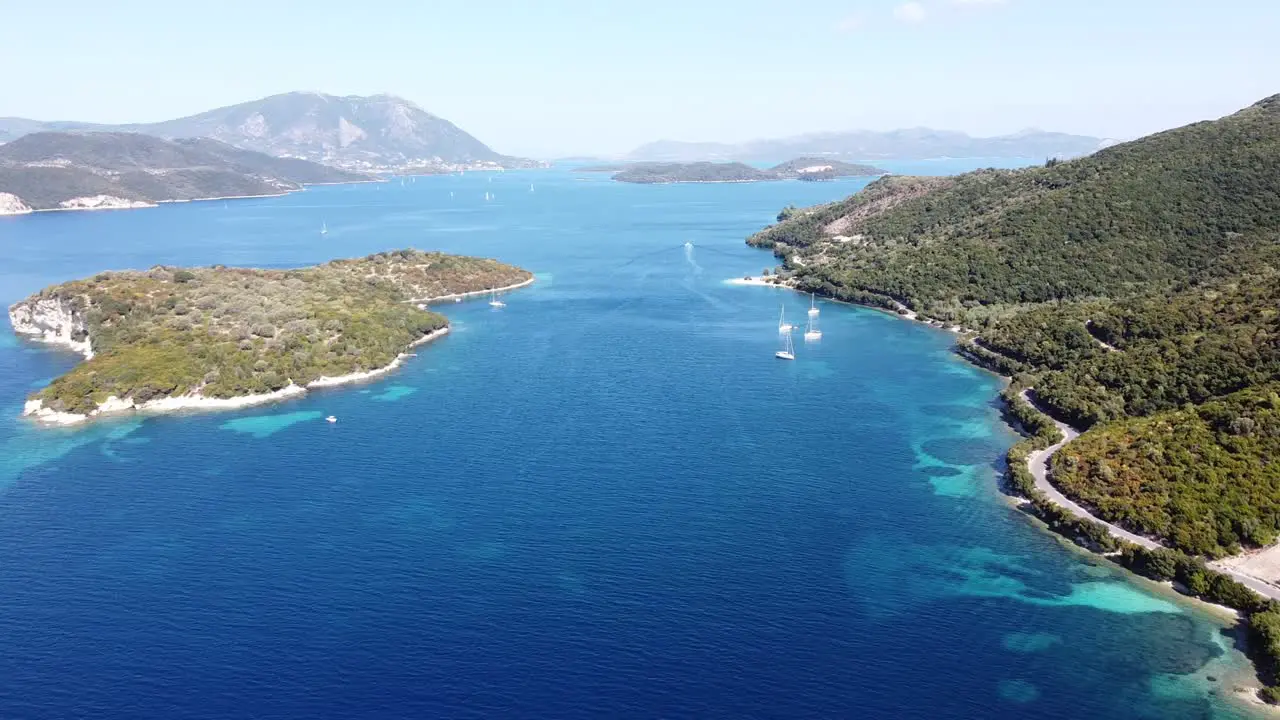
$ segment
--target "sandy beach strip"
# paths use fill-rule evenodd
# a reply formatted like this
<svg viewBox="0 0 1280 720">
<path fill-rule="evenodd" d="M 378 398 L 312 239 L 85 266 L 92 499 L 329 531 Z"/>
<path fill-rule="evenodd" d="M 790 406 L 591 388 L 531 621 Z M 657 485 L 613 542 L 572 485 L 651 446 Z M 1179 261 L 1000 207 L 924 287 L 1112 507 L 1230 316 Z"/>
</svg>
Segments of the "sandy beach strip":
<svg viewBox="0 0 1280 720">
<path fill-rule="evenodd" d="M 502 287 L 450 294 L 419 299 L 412 299 L 405 301 L 411 303 L 421 305 L 426 305 L 470 297 L 482 296 L 493 293 L 505 292 L 528 286 L 534 282 L 536 278 L 532 276 L 523 281 Z"/>
<path fill-rule="evenodd" d="M 773 282 L 771 278 L 765 277 L 746 276 L 744 277 L 726 279 L 724 283 L 730 285 L 767 287 L 794 290 L 796 289 L 782 282 Z"/>
<path fill-rule="evenodd" d="M 287 196 L 301 191 L 301 187 L 299 190 L 291 190 L 275 193 L 271 193 L 256 195 L 240 195 L 179 199 L 173 199 L 156 201 L 159 204 L 176 204 L 225 200 L 240 199 L 271 198 Z"/>
<path fill-rule="evenodd" d="M 402 352 L 388 365 L 368 371 L 352 373 L 333 377 L 323 376 L 306 384 L 307 389 L 323 388 L 358 382 L 378 377 L 399 367 L 401 363 L 411 355 L 406 352 Z M 449 327 L 447 326 L 427 334 L 410 344 L 409 349 L 445 336 L 449 331 Z"/>
<path fill-rule="evenodd" d="M 159 414 L 186 411 L 233 410 L 278 401 L 305 394 L 305 388 L 292 384 L 270 393 L 254 394 L 224 398 L 210 398 L 195 394 L 172 397 L 158 398 L 136 406 L 131 399 L 122 400 L 113 395 L 100 404 L 97 410 L 89 414 L 59 412 L 43 407 L 43 401 L 38 399 L 25 402 L 23 415 L 32 417 L 41 424 L 66 426 L 82 423 L 94 418 L 136 412 Z"/>
</svg>

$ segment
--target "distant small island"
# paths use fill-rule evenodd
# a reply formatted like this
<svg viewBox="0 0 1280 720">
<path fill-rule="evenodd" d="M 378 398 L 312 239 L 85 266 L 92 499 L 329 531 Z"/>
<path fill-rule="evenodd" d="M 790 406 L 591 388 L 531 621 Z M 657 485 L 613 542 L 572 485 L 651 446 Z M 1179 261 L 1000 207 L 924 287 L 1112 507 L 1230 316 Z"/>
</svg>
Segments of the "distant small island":
<svg viewBox="0 0 1280 720">
<path fill-rule="evenodd" d="M 888 175 L 888 171 L 877 167 L 818 157 L 801 157 L 775 166 L 769 170 L 784 179 L 815 180 L 828 180 L 840 177 L 863 177 Z"/>
<path fill-rule="evenodd" d="M 155 267 L 147 271 L 108 272 L 51 287 L 9 307 L 9 318 L 16 333 L 75 349 L 88 358 L 29 399 L 23 413 L 48 423 L 72 424 L 103 414 L 139 410 L 161 411 L 239 407 L 304 393 L 306 389 L 357 381 L 395 368 L 409 348 L 448 332 L 448 319 L 419 305 L 430 301 L 523 286 L 534 280 L 528 271 L 493 260 L 410 250 L 401 250 L 292 270 L 267 270 L 219 266 L 200 268 Z"/>
<path fill-rule="evenodd" d="M 576 167 L 572 170 L 576 172 L 618 172 L 629 168 L 638 163 L 601 163 Z"/>
<path fill-rule="evenodd" d="M 889 174 L 884 170 L 871 166 L 821 158 L 806 157 L 796 159 L 765 169 L 737 162 L 656 163 L 652 162 L 592 165 L 576 168 L 580 172 L 614 172 L 612 180 L 639 184 L 760 182 L 793 179 L 813 181 L 830 180 L 841 177 L 877 176 Z"/>
</svg>

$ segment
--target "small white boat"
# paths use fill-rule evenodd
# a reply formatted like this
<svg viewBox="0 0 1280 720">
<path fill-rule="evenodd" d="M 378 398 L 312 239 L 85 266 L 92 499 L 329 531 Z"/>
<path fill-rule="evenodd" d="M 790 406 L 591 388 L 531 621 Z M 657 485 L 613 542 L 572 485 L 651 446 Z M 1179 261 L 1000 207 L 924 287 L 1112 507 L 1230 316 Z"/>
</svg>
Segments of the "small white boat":
<svg viewBox="0 0 1280 720">
<path fill-rule="evenodd" d="M 794 348 L 790 332 L 786 332 L 783 336 L 784 340 L 782 349 L 775 353 L 775 358 L 786 360 L 795 360 Z"/>
<path fill-rule="evenodd" d="M 534 192 L 534 186 L 535 185 L 531 184 L 529 190 L 530 194 Z"/>
<path fill-rule="evenodd" d="M 326 235 L 328 231 L 327 230 L 327 226 L 322 220 L 322 227 L 320 231 L 321 236 L 322 235 Z"/>
<path fill-rule="evenodd" d="M 816 341 L 821 339 L 822 333 L 817 324 L 817 317 L 816 313 L 810 313 L 804 335 L 805 341 Z"/>
<path fill-rule="evenodd" d="M 337 420 L 336 416 L 330 415 L 325 418 L 327 422 L 331 423 L 335 423 L 338 421 Z"/>
<path fill-rule="evenodd" d="M 815 297 L 813 293 L 811 293 L 811 306 L 808 311 L 808 315 L 812 317 L 819 315 L 820 311 L 816 306 L 816 302 Z"/>
<path fill-rule="evenodd" d="M 496 308 L 501 308 L 507 305 L 500 299 L 496 291 L 491 295 L 491 299 L 489 303 L 490 306 Z"/>
<path fill-rule="evenodd" d="M 785 306 L 782 306 L 780 314 L 780 318 L 778 328 L 779 333 L 790 333 L 794 328 L 794 326 L 786 322 L 785 317 Z"/>
</svg>

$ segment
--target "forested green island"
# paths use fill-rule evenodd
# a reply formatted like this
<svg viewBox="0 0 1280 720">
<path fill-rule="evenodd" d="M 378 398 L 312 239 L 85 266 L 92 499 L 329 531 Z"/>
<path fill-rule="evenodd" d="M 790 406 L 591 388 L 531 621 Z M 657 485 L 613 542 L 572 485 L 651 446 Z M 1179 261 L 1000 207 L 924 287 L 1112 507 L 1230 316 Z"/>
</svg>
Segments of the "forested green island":
<svg viewBox="0 0 1280 720">
<path fill-rule="evenodd" d="M 613 180 L 640 184 L 757 182 L 789 179 L 812 180 L 830 180 L 839 177 L 873 176 L 888 174 L 884 170 L 870 166 L 816 157 L 794 159 L 769 168 L 759 168 L 739 162 L 703 162 L 681 163 L 647 162 L 585 166 L 577 170 L 583 172 L 614 172 Z"/>
<path fill-rule="evenodd" d="M 783 258 L 782 281 L 799 289 L 962 326 L 969 331 L 959 344 L 961 353 L 1014 379 L 1005 396 L 1012 414 L 1031 436 L 1010 451 L 1010 484 L 1053 527 L 1153 578 L 1177 580 L 1191 593 L 1250 613 L 1260 668 L 1271 683 L 1280 664 L 1280 610 L 1204 562 L 1274 543 L 1280 533 L 1280 176 L 1280 95 L 1217 121 L 1198 123 L 1099 151 L 1091 156 L 1018 171 L 987 170 L 946 178 L 885 177 L 846 200 L 808 209 L 784 208 L 777 223 L 747 241 Z M 1052 457 L 1053 484 L 1093 514 L 1165 545 L 1152 551 L 1117 540 L 1098 524 L 1072 517 L 1041 496 L 1025 466 L 1028 454 L 1060 439 L 1055 426 L 1018 397 L 1025 387 L 1052 416 L 1086 431 Z"/>
<path fill-rule="evenodd" d="M 400 250 L 291 270 L 268 270 L 219 266 L 195 268 L 156 267 L 146 271 L 108 272 L 50 287 L 8 309 L 15 331 L 74 347 L 90 357 L 31 397 L 26 413 L 56 422 L 71 422 L 100 412 L 124 409 L 195 407 L 218 400 L 260 396 L 356 378 L 391 366 L 409 347 L 447 328 L 446 318 L 417 304 L 443 296 L 516 286 L 532 281 L 530 272 L 493 260 L 410 250 Z"/>
</svg>

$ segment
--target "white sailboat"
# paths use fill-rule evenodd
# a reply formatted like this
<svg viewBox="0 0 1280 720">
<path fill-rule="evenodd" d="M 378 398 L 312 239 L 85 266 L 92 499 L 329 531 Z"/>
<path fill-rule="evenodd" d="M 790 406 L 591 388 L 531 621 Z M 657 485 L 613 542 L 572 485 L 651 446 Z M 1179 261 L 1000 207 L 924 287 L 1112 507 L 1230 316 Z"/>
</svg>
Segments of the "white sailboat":
<svg viewBox="0 0 1280 720">
<path fill-rule="evenodd" d="M 320 231 L 321 236 L 322 235 L 326 235 L 328 231 L 327 232 L 327 227 L 326 223 L 322 220 L 322 227 Z"/>
<path fill-rule="evenodd" d="M 496 308 L 501 308 L 507 306 L 499 297 L 495 290 L 491 295 L 491 299 L 489 303 L 490 306 Z"/>
<path fill-rule="evenodd" d="M 815 293 L 811 293 L 811 306 L 808 311 L 808 316 L 813 317 L 819 315 L 820 311 L 816 306 L 816 300 L 814 294 Z"/>
<path fill-rule="evenodd" d="M 775 353 L 775 358 L 786 360 L 795 360 L 794 349 L 791 333 L 789 331 L 783 334 L 783 348 Z"/>
<path fill-rule="evenodd" d="M 535 185 L 531 184 L 529 190 L 530 194 L 534 192 L 534 186 Z"/>
<path fill-rule="evenodd" d="M 806 341 L 816 341 L 821 339 L 822 333 L 817 324 L 817 317 L 816 313 L 811 313 L 808 318 L 806 329 L 803 336 Z"/>
<path fill-rule="evenodd" d="M 794 329 L 793 325 L 786 322 L 785 317 L 785 305 L 781 309 L 778 331 L 781 333 L 789 333 Z"/>
</svg>

